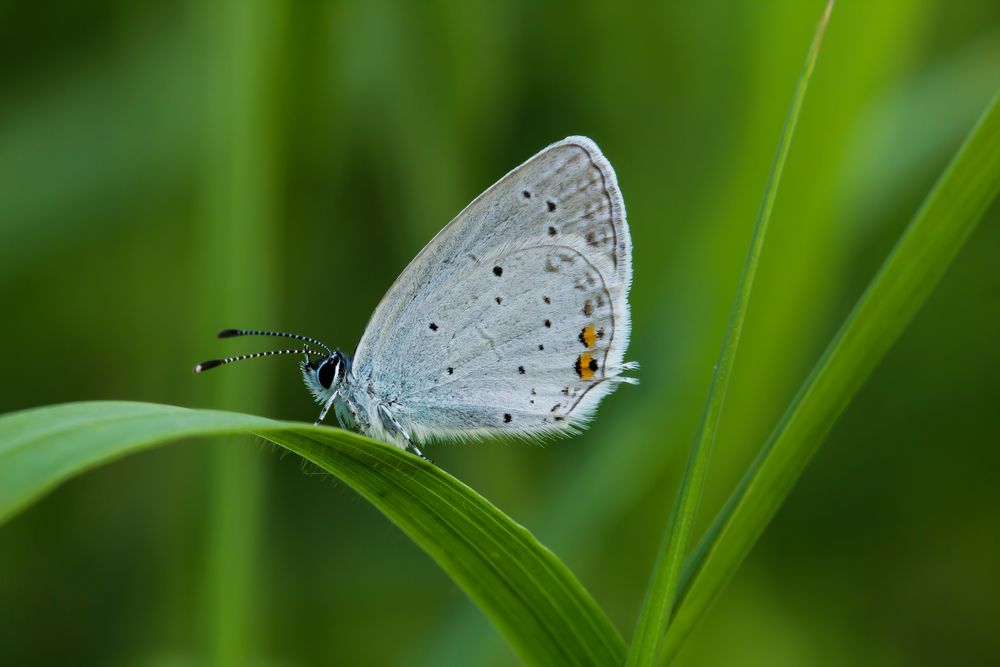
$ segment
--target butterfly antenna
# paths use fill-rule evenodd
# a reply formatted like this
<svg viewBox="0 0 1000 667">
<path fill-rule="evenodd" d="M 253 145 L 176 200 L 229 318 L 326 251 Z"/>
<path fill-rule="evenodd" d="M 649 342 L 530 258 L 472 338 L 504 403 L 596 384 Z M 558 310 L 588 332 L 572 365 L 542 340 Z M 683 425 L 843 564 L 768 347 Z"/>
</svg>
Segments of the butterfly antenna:
<svg viewBox="0 0 1000 667">
<path fill-rule="evenodd" d="M 200 373 L 213 368 L 243 360 L 279 355 L 292 354 L 305 354 L 310 351 L 307 347 L 300 349 L 289 349 L 268 351 L 218 359 L 207 360 L 198 364 L 193 369 L 195 373 Z"/>
<path fill-rule="evenodd" d="M 218 338 L 225 338 L 243 336 L 268 336 L 289 338 L 304 341 L 315 345 L 325 350 L 329 356 L 333 356 L 333 351 L 327 346 L 321 342 L 313 338 L 302 335 L 282 332 L 233 329 L 226 329 L 218 333 Z"/>
</svg>

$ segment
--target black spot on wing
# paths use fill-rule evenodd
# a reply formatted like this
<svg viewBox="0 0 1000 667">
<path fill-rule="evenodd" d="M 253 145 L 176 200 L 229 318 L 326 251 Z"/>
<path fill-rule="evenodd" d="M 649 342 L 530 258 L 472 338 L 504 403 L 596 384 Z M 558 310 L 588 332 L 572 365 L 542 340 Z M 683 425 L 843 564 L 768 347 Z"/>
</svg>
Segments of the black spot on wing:
<svg viewBox="0 0 1000 667">
<path fill-rule="evenodd" d="M 505 423 L 510 423 L 512 419 L 512 418 L 511 414 L 507 413 L 505 413 L 503 417 L 504 424 Z"/>
<path fill-rule="evenodd" d="M 501 277 L 503 273 L 503 271 L 502 267 L 498 266 L 494 266 L 493 269 L 494 276 Z"/>
<path fill-rule="evenodd" d="M 429 328 L 433 331 L 437 331 L 439 326 L 434 323 L 433 322 L 429 324 Z"/>
<path fill-rule="evenodd" d="M 554 212 L 556 209 L 556 203 L 550 200 L 548 201 L 547 202 L 547 207 L 549 212 Z"/>
</svg>

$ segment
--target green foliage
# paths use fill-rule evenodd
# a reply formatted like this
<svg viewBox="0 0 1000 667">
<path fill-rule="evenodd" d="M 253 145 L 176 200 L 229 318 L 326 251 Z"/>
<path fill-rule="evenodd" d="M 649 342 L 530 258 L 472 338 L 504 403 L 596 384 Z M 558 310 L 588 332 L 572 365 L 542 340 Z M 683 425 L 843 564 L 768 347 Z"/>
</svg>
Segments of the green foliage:
<svg viewBox="0 0 1000 667">
<path fill-rule="evenodd" d="M 717 362 L 715 366 L 700 426 L 690 452 L 687 464 L 667 526 L 629 651 L 627 664 L 631 667 L 654 664 L 663 634 L 676 601 L 678 582 L 708 469 L 711 452 L 715 443 L 758 265 L 786 160 L 833 5 L 831 0 L 818 26 L 793 98 L 772 166 Z"/>
<path fill-rule="evenodd" d="M 128 453 L 186 437 L 252 432 L 284 447 L 340 478 L 385 514 L 436 561 L 483 610 L 528 664 L 620 664 L 625 646 L 608 619 L 568 569 L 524 529 L 462 483 L 431 464 L 387 445 L 336 429 L 288 424 L 246 415 L 136 403 L 97 402 L 39 408 L 0 417 L 0 520 L 5 520 L 63 480 Z M 701 544 L 670 631 L 666 654 L 669 659 L 739 565 L 786 496 L 837 417 L 922 304 L 1000 188 L 1000 100 L 998 96 L 970 136 L 839 333 Z M 663 610 L 670 609 L 674 590 L 655 575 L 647 599 L 659 598 Z M 678 511 L 693 512 L 702 484 L 684 484 Z M 737 300 L 735 329 L 737 335 L 753 277 L 750 269 Z M 755 264 L 767 215 L 762 216 L 748 266 Z M 736 334 L 723 346 L 724 366 L 732 366 Z M 637 654 L 647 664 L 655 655 L 656 641 Z M 707 458 L 706 442 L 696 440 L 692 456 Z M 677 555 L 684 542 L 672 536 L 666 545 Z M 801 103 L 801 86 L 793 110 L 786 141 Z M 780 175 L 780 166 L 768 192 L 773 193 Z M 650 634 L 658 628 L 643 617 Z M 807 80 L 815 54 L 814 49 L 803 82 Z M 788 145 L 783 140 L 778 165 Z M 677 558 L 662 558 L 657 567 Z"/>
<path fill-rule="evenodd" d="M 70 476 L 136 451 L 182 438 L 252 432 L 298 454 L 344 481 L 392 520 L 440 565 L 492 620 L 528 664 L 618 664 L 625 655 L 621 637 L 569 570 L 528 532 L 473 491 L 438 467 L 391 446 L 337 429 L 283 423 L 246 415 L 139 403 L 93 402 L 39 408 L 0 417 L 0 521 L 8 519 L 32 500 Z"/>
<path fill-rule="evenodd" d="M 3 17 L 8 58 L 0 59 L 0 279 L 4 383 L 0 385 L 0 664 L 144 665 L 406 664 L 414 667 L 503 667 L 570 651 L 619 664 L 641 599 L 656 599 L 660 614 L 643 614 L 647 637 L 632 650 L 647 663 L 657 639 L 662 657 L 687 665 L 977 664 L 1000 661 L 993 618 L 997 617 L 1000 537 L 982 527 L 997 524 L 1000 206 L 990 209 L 937 288 L 926 296 L 995 188 L 995 110 L 983 121 L 916 218 L 912 217 L 1000 83 L 1000 4 L 990 0 L 877 0 L 837 5 L 786 162 L 722 411 L 715 409 L 698 436 L 707 393 L 719 409 L 724 377 L 712 378 L 769 161 L 823 0 L 714 3 L 56 2 L 45 12 L 15 4 Z M 508 168 L 568 133 L 594 137 L 618 171 L 635 243 L 631 359 L 642 363 L 641 382 L 604 400 L 591 430 L 569 442 L 430 448 L 445 476 L 361 439 L 301 425 L 316 416 L 292 364 L 276 360 L 193 378 L 189 364 L 204 357 L 261 350 L 250 341 L 210 342 L 211 332 L 234 325 L 303 331 L 350 351 L 385 288 L 444 223 Z M 303 477 L 300 456 L 271 456 L 250 434 L 280 427 L 308 458 L 330 457 L 364 491 L 358 461 L 413 523 L 410 538 L 329 475 Z M 715 442 L 694 451 L 699 468 L 683 482 L 683 529 L 667 542 L 666 587 L 647 589 L 664 519 L 676 497 L 689 444 Z M 458 521 L 493 551 L 421 557 L 440 545 L 431 527 Z M 454 477 L 488 498 L 511 519 L 464 497 L 452 504 L 418 504 L 413 479 L 465 490 Z M 170 439 L 196 437 L 199 444 L 162 447 L 105 466 L 118 455 Z M 32 406 L 59 404 L 27 441 Z M 213 407 L 298 421 L 165 407 Z M 607 642 L 577 636 L 589 624 L 605 629 Z M 156 404 L 67 404 L 116 397 Z M 520 523 L 568 565 L 513 528 Z M 696 545 L 676 579 L 684 542 Z"/>
<path fill-rule="evenodd" d="M 831 343 L 703 539 L 689 569 L 682 603 L 672 624 L 666 655 L 672 656 L 730 578 L 789 493 L 840 414 L 921 307 L 1000 190 L 1000 96 L 995 97 Z"/>
</svg>

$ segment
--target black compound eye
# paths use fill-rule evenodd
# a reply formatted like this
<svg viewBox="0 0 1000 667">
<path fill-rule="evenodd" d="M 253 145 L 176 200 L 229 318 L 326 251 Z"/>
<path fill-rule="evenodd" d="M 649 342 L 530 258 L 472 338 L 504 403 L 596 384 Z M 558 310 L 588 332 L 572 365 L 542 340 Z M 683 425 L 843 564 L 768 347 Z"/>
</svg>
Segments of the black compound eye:
<svg viewBox="0 0 1000 667">
<path fill-rule="evenodd" d="M 327 360 L 320 365 L 317 373 L 318 381 L 324 389 L 330 389 L 336 373 L 335 363 L 331 361 Z"/>
</svg>

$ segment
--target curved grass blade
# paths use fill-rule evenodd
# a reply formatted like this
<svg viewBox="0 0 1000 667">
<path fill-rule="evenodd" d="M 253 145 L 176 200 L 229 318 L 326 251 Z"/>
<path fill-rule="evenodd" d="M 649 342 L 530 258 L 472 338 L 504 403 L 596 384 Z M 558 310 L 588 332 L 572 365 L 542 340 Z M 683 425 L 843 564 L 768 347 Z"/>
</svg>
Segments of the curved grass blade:
<svg viewBox="0 0 1000 667">
<path fill-rule="evenodd" d="M 379 509 L 426 551 L 488 616 L 527 664 L 571 664 L 620 665 L 626 652 L 623 641 L 601 610 L 567 567 L 527 531 L 465 485 L 433 465 L 396 448 L 338 429 L 274 421 L 249 415 L 129 402 L 87 402 L 41 408 L 0 416 L 0 524 L 67 478 L 132 452 L 184 438 L 229 434 L 255 434 L 297 453 L 341 479 Z"/>
<path fill-rule="evenodd" d="M 644 667 L 654 664 L 671 612 L 675 605 L 679 578 L 702 492 L 712 449 L 714 445 L 749 303 L 756 271 L 788 152 L 833 5 L 830 0 L 818 25 L 793 97 L 773 162 L 753 232 L 750 245 L 711 382 L 700 426 L 689 454 L 687 464 L 667 526 L 639 617 L 626 664 L 632 667 Z"/>
<path fill-rule="evenodd" d="M 682 596 L 668 631 L 663 658 L 668 662 L 726 584 L 793 487 L 804 468 L 855 393 L 918 311 L 1000 190 L 1000 94 L 994 98 L 811 373 L 768 440 L 687 563 L 682 582 Z"/>
</svg>

